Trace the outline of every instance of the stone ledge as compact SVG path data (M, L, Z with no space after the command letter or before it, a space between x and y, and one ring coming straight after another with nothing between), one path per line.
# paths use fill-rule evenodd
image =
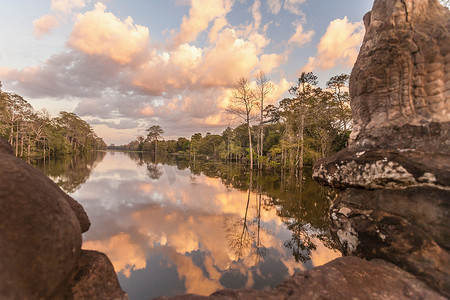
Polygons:
M374 189L384 188L391 189L404 189L410 187L432 187L445 190L450 190L450 166L447 164L450 159L450 155L442 153L427 153L411 149L397 150L388 150L382 149L357 152L358 151L346 148L329 158L325 158L318 161L314 166L313 173L313 177L318 183L340 189L351 188Z
M267 299L271 300L286 299L331 299L372 299L376 300L397 299L447 299L430 288L424 283L409 273L383 260L376 260L368 261L353 256L349 256L336 259L324 265L310 270L295 274L286 280L274 289L266 291L258 291L245 289L237 290L223 290L216 292L209 296L189 295L182 295L169 298L165 297L155 298L159 300L179 300L183 299L192 300L202 300L207 299L218 300L241 299Z

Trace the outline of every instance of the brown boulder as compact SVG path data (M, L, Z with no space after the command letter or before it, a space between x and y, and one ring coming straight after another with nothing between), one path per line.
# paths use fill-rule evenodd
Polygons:
M184 295L168 298L174 300L182 299L193 300L210 299L214 300L243 299L303 299L307 300L322 299L371 299L375 300L396 299L445 299L414 276L391 264L382 260L367 261L356 257L343 257L334 260L324 265L308 271L297 273L272 290L266 291L258 291L245 289L241 290L224 290L214 293L208 297L193 295ZM163 296L160 300L169 299Z
M71 282L74 271L77 265L82 243L80 225L78 219L60 190L55 188L53 182L36 169L14 156L4 140L0 140L0 197L1 201L0 214L0 298L9 299L33 299L59 297L65 294L66 286Z
M100 299L123 300L129 299L122 291L112 264L106 255L96 251L82 250L78 268L74 283L65 299Z
M0 138L0 266L0 299L126 299L126 295L121 289L110 261L105 255L94 251L81 251L82 238L81 233L88 230L90 222L82 206L64 192L40 171L14 156L12 149L6 141Z

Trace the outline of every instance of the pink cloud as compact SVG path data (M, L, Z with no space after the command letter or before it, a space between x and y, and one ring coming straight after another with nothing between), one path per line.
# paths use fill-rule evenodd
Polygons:
M147 28L143 26L133 24L133 19L129 17L123 21L116 17L114 14L105 12L106 6L100 2L95 5L95 9L84 14L79 14L69 40L69 45L73 48L90 55L106 56L121 64L126 64L141 57L146 51L149 43L149 32Z
M306 32L303 31L303 27L301 23L296 23L298 24L293 24L296 28L295 32L291 37L288 42L288 44L292 44L298 46L296 47L301 47L311 42L312 36L316 33L312 30L310 30Z
M37 19L33 23L34 29L34 33L37 38L40 38L45 35L50 33L52 29L58 27L64 20L66 15L72 14L73 10L83 8L86 4L86 0L52 0L51 5L51 9L54 14L50 14L44 15Z
M51 15L44 15L41 17L33 21L34 31L35 36L39 38L45 35L50 33L51 30L55 28L59 25L59 21L58 20L55 16Z
M326 69L330 69L338 65L342 65L350 68L354 63L357 57L360 45L361 45L364 34L364 27L362 22L357 22L353 23L348 20L346 16L342 19L336 19L330 22L325 34L322 37L317 47L318 51L316 57L309 57L308 62L302 69L302 71L308 72L317 68L322 70Z
M260 56L260 70L265 73L267 74L279 66L287 60L287 57L283 55L273 53L271 54L264 54Z
M217 18L224 18L231 9L232 7L232 0L190 0L191 7L189 13L189 17L184 16L179 32L173 39L175 46L193 41L194 41L199 33L207 29L210 22Z

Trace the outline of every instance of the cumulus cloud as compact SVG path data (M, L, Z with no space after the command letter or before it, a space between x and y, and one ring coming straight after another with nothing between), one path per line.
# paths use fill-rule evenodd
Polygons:
M273 53L271 54L265 54L261 55L260 60L260 70L265 73L267 74L271 72L287 60L287 56Z
M104 56L108 57L121 64L126 64L131 62L144 53L149 42L149 32L147 28L143 26L133 24L133 20L130 16L123 21L119 19L112 13L105 12L106 6L101 3L97 3L94 10L78 15L69 40L69 45L73 48L83 52L87 54Z
M211 29L208 35L209 41L211 43L212 43L216 42L218 37L219 31L221 31L227 24L228 23L226 19L224 18L217 18L214 22L214 24Z
M51 32L51 30L55 28L59 25L59 21L58 20L55 16L51 15L44 15L41 17L33 21L34 31L35 36L39 38Z
M296 29L295 32L291 37L288 42L288 44L290 44L294 45L298 47L301 47L311 42L312 36L316 33L312 30L310 30L306 32L303 31L303 27L301 23L299 22L293 24Z
M251 24L230 25L225 16L232 6L232 0L219 0L204 2L189 0L192 6L188 17L184 17L179 34L175 35L174 40L192 40L180 38L190 32L196 35L210 26L208 34L209 43L202 46L186 42L174 45L172 40L167 48L151 43L148 29L135 23L131 17L122 20L109 11L103 3L97 3L92 10L77 14L68 43L69 50L55 55L40 65L19 70L2 70L2 79L16 91L27 97L65 99L74 101L75 113L88 118L99 128L113 128L125 131L141 124L144 119L148 122L157 122L171 134L179 134L189 136L194 132L202 131L219 132L226 126L230 125L230 121L223 111L227 106L232 88L237 79L243 76L251 78L258 69L268 74L287 61L286 55L264 52L265 47L271 42L265 35L267 26L261 27L261 4L259 0L249 7L249 11L253 17ZM81 8L85 1L61 1L53 10L67 11ZM199 18L200 26L193 21ZM180 132L179 123L184 126ZM135 123L126 120L135 119Z
M183 18L179 33L174 37L173 41L175 45L178 45L194 41L199 33L207 29L210 22L217 18L224 18L231 9L232 7L232 0L191 0L190 3L189 17L185 16Z
M204 58L199 74L201 74L200 81L203 86L232 86L237 79L248 74L258 65L259 61L258 55L260 49L253 43L247 40L240 38L238 38L235 31L231 29L225 29L221 34L217 43L214 48L205 51Z
M52 0L51 5L51 9L54 14L50 14L44 15L37 19L33 21L34 31L35 36L39 38L51 32L51 30L59 26L66 16L72 13L74 9L78 9L83 8L87 5L85 0Z
M353 23L348 20L346 16L342 19L336 19L330 22L325 34L322 37L317 47L318 51L316 57L309 57L308 62L301 70L307 72L317 68L322 70L326 69L330 69L338 65L342 65L350 68L354 63L357 57L360 45L361 45L364 34L364 27L362 22L357 22Z

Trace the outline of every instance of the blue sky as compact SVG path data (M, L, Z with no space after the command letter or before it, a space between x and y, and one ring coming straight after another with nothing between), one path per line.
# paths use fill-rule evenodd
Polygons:
M241 77L252 79L260 69L276 84L270 102L275 103L287 95L287 91L302 71L312 71L318 76L322 87L331 76L350 72L364 35L362 17L372 6L372 0L166 0L107 0L102 2L87 0L21 0L9 1L1 0L0 5L0 76L4 90L19 93L37 109L46 108L53 116L62 110L75 112L92 125L94 129L107 143L121 144L129 142L151 125L158 124L164 129L166 138L188 137L196 132L220 133L226 126L236 124L223 112L228 104L234 82Z

